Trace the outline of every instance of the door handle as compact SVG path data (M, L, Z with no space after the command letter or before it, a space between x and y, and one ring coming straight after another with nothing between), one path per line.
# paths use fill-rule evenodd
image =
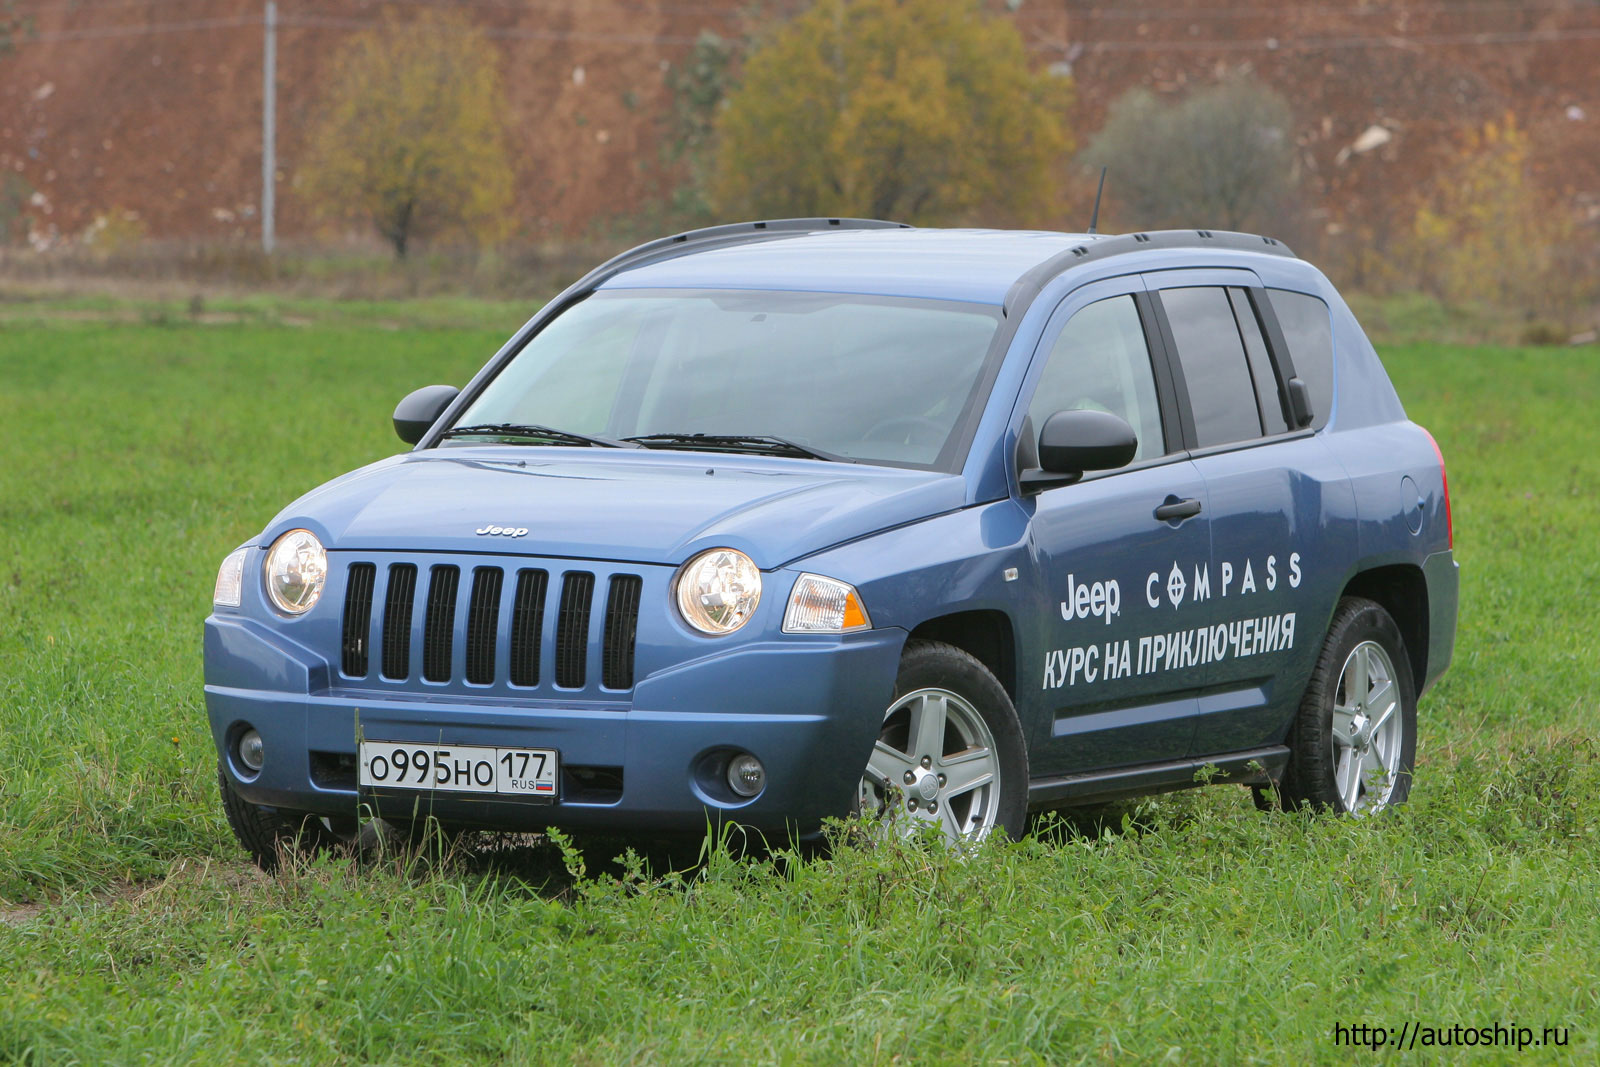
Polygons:
M1169 498L1168 502L1161 505L1154 510L1154 517L1159 521L1171 522L1183 520L1200 514L1202 508L1201 501L1196 498L1191 498L1180 500Z

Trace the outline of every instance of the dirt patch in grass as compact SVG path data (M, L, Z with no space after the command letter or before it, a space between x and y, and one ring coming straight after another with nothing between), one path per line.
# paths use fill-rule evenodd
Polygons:
M154 904L173 890L207 884L235 893L270 882L270 877L248 862L218 863L208 860L183 859L177 862L161 877L121 883L100 891L69 895L63 899L14 904L0 902L0 925L20 926L38 919L54 909L71 904L103 907L121 904L137 909L147 904Z

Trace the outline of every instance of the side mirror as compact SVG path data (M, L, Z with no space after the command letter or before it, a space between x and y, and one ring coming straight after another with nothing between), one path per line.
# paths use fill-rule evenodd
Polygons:
M398 437L409 444L416 445L459 394L460 390L455 387L446 385L432 385L413 391L398 404L393 414L393 425Z
M1080 409L1056 412L1046 420L1039 436L1038 448L1039 468L1021 473L1021 484L1026 491L1034 491L1075 482L1087 471L1117 469L1131 461L1138 448L1137 436L1130 424L1119 416L1099 410Z

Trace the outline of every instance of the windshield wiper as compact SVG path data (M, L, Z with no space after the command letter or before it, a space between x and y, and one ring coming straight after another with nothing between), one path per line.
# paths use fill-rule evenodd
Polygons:
M822 451L784 438L770 435L725 435L698 433L658 433L623 438L647 448L675 448L693 451L714 451L789 456L841 462L856 462L846 457Z
M560 443L619 448L637 448L642 446L626 441L620 441L604 437L573 432L535 424L517 424L506 423L457 426L443 432L441 438L477 436L496 436L543 440Z

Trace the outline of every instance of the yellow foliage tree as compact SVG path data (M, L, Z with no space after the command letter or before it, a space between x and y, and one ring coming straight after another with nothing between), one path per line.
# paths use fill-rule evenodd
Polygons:
M1573 239L1573 221L1541 199L1529 177L1530 140L1509 114L1502 123L1491 123L1468 133L1455 160L1430 181L1415 212L1407 244L1415 273L1443 300L1464 304L1486 303L1532 311L1564 311L1577 295L1574 278L1568 277L1561 260L1563 249Z
M1072 97L1068 79L1031 70L1021 37L1011 22L983 11L973 0L822 0L749 56L741 87L731 95L718 123L719 147L714 193L723 212L756 216L803 215L864 215L929 224L1048 216L1059 199L1054 174L1073 146L1062 117Z
M458 18L429 12L405 22L390 18L381 28L361 34L339 53L326 113L312 131L301 177L318 210L327 216L369 219L402 258L415 238L455 231L479 240L493 241L505 233L513 180L499 111L502 100L497 54L488 40Z

